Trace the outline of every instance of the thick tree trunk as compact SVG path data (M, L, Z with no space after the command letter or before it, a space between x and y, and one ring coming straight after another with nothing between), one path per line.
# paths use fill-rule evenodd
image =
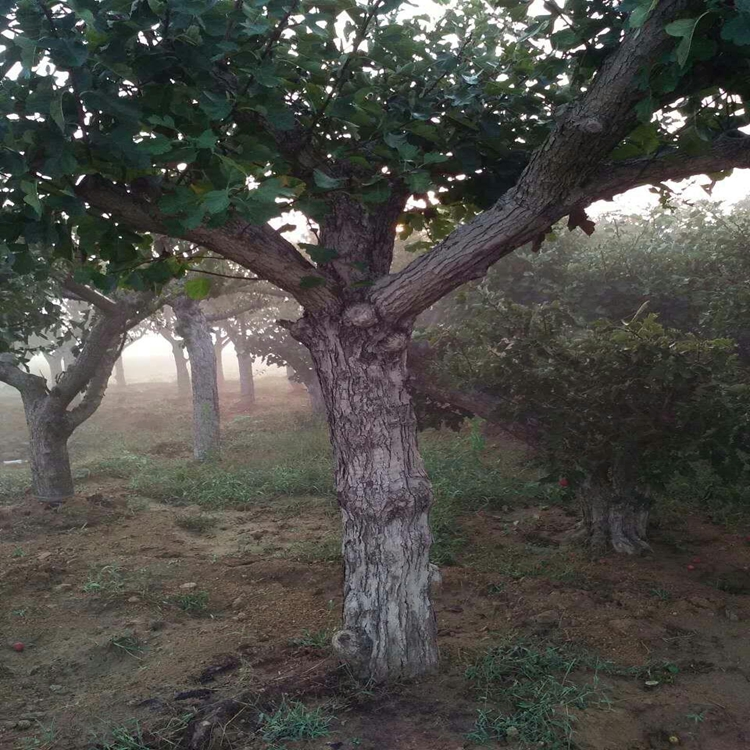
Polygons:
M608 466L603 465L585 480L579 494L582 508L587 544L598 553L614 550L619 553L630 554L638 554L651 551L646 539L650 507L650 501L636 490L632 482L623 478L623 472L611 471Z
M435 618L429 595L431 573L429 558L431 539L428 518L432 492L417 445L416 419L406 385L405 350L409 334L358 322L305 318L292 327L293 334L307 345L313 356L327 410L335 459L337 495L343 518L343 552L345 571L343 630L334 635L334 649L361 677L378 681L412 677L435 670L438 659Z
M237 350L237 358L239 371L240 393L242 400L251 405L255 403L255 390L253 368L253 356L244 354Z
M22 393L26 419L30 436L30 463L32 478L32 488L35 498L44 503L59 504L74 495L73 479L67 445L67 441L72 431L68 422L64 407L56 408L54 397L42 392L28 391Z
M178 324L178 333L184 339L190 362L193 403L193 429L194 455L196 459L201 460L218 457L220 448L219 443L220 424L216 361L212 339L207 321L196 300L185 297L178 297L173 304Z
M124 365L123 360L121 355L115 362L115 378L117 386L123 388L127 386Z
M51 352L53 353L44 352L43 355L46 361L50 371L50 377L48 381L50 387L53 387L58 377L64 371L63 356L62 352Z
M304 383L307 390L310 401L311 408L313 413L320 416L326 415L327 411L319 379L315 373L311 373Z
M190 374L184 350L180 343L174 340L170 342L175 365L178 393L181 395L186 395L190 392L191 386Z
M225 380L223 364L223 353L224 345L218 339L214 346L216 365L217 383L219 387L223 388L225 384Z

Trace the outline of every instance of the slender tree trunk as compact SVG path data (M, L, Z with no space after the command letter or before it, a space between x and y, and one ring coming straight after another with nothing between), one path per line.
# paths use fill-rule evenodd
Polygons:
M334 636L335 651L362 677L379 681L412 677L435 670L438 659L435 618L429 595L431 573L429 558L431 539L428 517L433 493L418 449L416 419L406 385L407 378L405 350L409 334L373 326L362 328L334 319L314 319L305 317L291 328L294 335L311 349L327 411L335 459L337 495L343 518L343 553L345 569L343 629Z
M123 359L121 355L115 362L115 377L117 386L123 388L127 386Z
M190 392L191 384L190 375L184 349L179 342L172 340L170 342L176 369L177 386L179 395L186 395Z
M216 363L217 383L219 387L223 389L225 382L223 363L223 353L224 345L218 338L214 346Z
M240 349L236 349L239 372L240 392L242 400L251 405L255 403L255 389L253 367L253 356L241 353Z
M44 503L59 504L74 494L73 480L67 445L67 441L72 431L69 426L64 407L56 408L56 398L34 388L22 393L26 419L30 436L30 464L32 476L32 488L35 498Z
M50 377L48 382L50 387L53 387L56 381L58 376L62 373L64 368L63 363L63 356L62 352L51 352L53 353L44 352L43 355L50 370Z
M184 339L190 362L193 403L193 425L194 455L196 459L201 460L218 457L220 424L218 391L215 353L208 323L197 301L184 296L175 299L173 306L178 322L178 334Z
M619 553L636 554L651 551L646 539L650 507L650 500L638 492L633 482L628 479L624 469L613 469L603 464L585 480L579 494L582 507L587 543L597 553L613 550Z

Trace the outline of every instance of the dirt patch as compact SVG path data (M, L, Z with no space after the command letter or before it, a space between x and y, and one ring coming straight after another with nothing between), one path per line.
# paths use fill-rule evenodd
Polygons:
M123 479L93 476L80 483L81 494L59 510L50 510L23 496L0 508L0 748L11 750L94 748L117 727L140 732L143 746L224 747L266 749L273 745L263 739L263 718L285 701L299 701L329 717L328 736L282 745L343 750L452 750L474 746L467 739L481 710L489 709L480 690L465 677L466 666L496 645L511 640L568 647L618 666L618 670L586 668L570 680L597 681L597 698L586 708L572 708L575 747L585 750L647 750L677 746L699 750L739 750L750 745L750 641L747 636L750 619L750 544L698 518L688 518L681 530L656 530L653 558L591 558L564 543L577 518L569 508L513 506L506 511L469 513L460 519L465 544L455 566L443 568L443 584L435 599L443 665L435 678L385 689L356 685L332 659L326 643L339 618L342 572L334 554L338 522L328 499L284 496L242 509L174 507L132 494ZM139 388L136 403L114 403L120 422L104 409L96 430L135 429L165 400L162 388ZM247 430L274 430L288 406L287 391L275 389L247 421ZM141 454L189 461L189 441L154 431ZM177 521L184 514L209 514L215 521L192 530ZM103 440L93 429L81 438L81 450ZM243 420L232 424L232 435L242 437ZM302 415L306 406L297 393L291 395ZM226 459L238 464L247 447Z

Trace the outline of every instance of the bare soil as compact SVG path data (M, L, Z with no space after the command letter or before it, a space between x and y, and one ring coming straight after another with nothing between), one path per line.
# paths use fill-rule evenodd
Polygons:
M521 507L465 514L460 521L467 543L454 566L443 568L443 587L435 594L442 659L440 674L420 682L383 688L357 686L324 647L295 645L303 633L336 628L341 597L341 563L316 559L304 551L336 533L337 519L330 499L280 497L240 510L210 510L215 525L200 533L184 528L181 519L201 509L164 504L129 490L127 479L91 476L78 481L79 495L59 510L44 508L22 493L0 508L0 748L13 750L95 748L112 741L112 729L140 724L144 747L268 748L256 732L260 714L272 710L284 696L324 707L335 717L329 737L284 743L284 747L344 750L453 750L474 746L466 739L483 701L464 677L466 664L489 647L510 637L571 644L627 667L668 663L674 678L649 686L642 677L601 676L608 702L577 712L575 746L583 750L646 750L676 746L705 750L740 750L750 744L750 546L743 535L728 532L692 516L675 529L656 529L653 557L592 559L562 542L577 520L570 510L559 507ZM179 404L167 386L147 385L108 395L90 430L99 444L139 430L153 434L142 452L189 463L188 405ZM255 418L273 421L281 412L306 410L305 395L271 379L259 381ZM22 451L25 438L19 403L3 395L0 440L5 453ZM224 400L224 420L245 413L230 385ZM208 597L204 611L184 612L179 602L205 591ZM155 413L174 412L168 432L161 431ZM141 746L111 745L118 750L140 750Z

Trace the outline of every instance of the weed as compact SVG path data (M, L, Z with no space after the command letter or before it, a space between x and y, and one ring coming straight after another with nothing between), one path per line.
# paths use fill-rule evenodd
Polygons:
M209 592L202 590L195 590L173 596L171 601L179 608L185 612L192 615L199 615L206 612L209 599Z
M127 631L120 635L113 636L108 643L108 647L116 653L130 656L139 660L139 655L143 653L144 647L142 643L138 637L130 631Z
M466 676L487 706L480 710L474 728L467 738L474 742L483 743L493 740L520 740L525 743L538 745L555 750L574 747L573 738L575 717L571 711L583 709L590 705L599 705L606 700L600 689L596 678L589 684L571 680L571 673L589 667L584 658L560 647L549 645L545 647L529 644L506 644L492 649L466 669ZM502 708L491 704L501 704Z
M686 718L691 721L696 725L704 722L706 717L706 710L698 713L690 713L686 715Z
M11 611L12 616L23 618L27 616L28 610L26 609L17 609Z
M138 496L128 498L126 505L128 512L132 514L144 511L149 509L150 505L148 498Z
M662 588L656 587L658 588L653 588L649 591L649 595L662 601L668 601L672 599L672 594L667 590Z
M262 713L259 718L261 738L266 742L271 743L286 740L315 739L327 736L330 731L329 727L334 717L326 714L323 707L308 709L303 703L284 700L272 714Z
M26 556L26 553L23 548L19 547L16 547L11 554L12 559L13 558L22 558Z
M290 643L295 646L319 650L328 650L331 646L332 631L328 629L323 629L316 631L311 631L308 629L304 629L300 636L291 639Z
M19 745L19 750L50 750L56 745L56 730L54 721L46 726L37 720L38 730L37 734L32 737L27 737L22 739Z
M99 746L102 750L151 750L144 737L142 728L140 724L136 719L129 724L113 728L110 732L110 740L102 742Z
M203 534L212 529L217 525L218 521L216 517L201 513L195 514L184 514L178 515L175 519L176 525L186 530L196 534Z
M124 588L124 576L118 565L114 564L98 566L91 571L87 580L81 588L86 593L97 595L114 596L123 592Z

